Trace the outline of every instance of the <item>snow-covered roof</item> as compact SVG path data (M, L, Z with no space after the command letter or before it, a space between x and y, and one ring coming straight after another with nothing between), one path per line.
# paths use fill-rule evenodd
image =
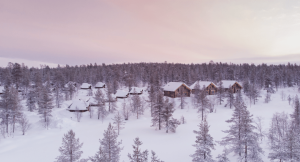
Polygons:
M91 84L86 83L82 83L81 88L86 89L87 89L91 87Z
M192 89L195 89L195 86L198 82L199 84L200 89L204 88L203 87L203 86L206 87L210 85L211 83L215 85L217 88L216 84L212 83L214 82L206 81L197 81L189 87Z
M163 87L164 91L174 91L180 87L182 85L184 85L190 89L191 88L184 83L182 82L170 82Z
M132 87L130 92L128 93L142 93L143 91L143 89L138 87Z
M68 88L69 85L73 85L73 87L77 87L75 86L76 84L76 82L69 81L66 85L65 83L65 86L63 87Z
M98 82L95 86L96 88L98 87L102 87L106 84L102 82Z
M234 85L234 84L239 82L232 80L222 80L223 86L224 88L228 88L230 86Z
M4 93L4 86L0 86L0 93Z
M71 105L70 106L68 110L87 110L88 105L84 100L78 99L74 99L76 100L73 100Z
M121 90L117 90L116 94L114 95L117 97L127 97L128 93L127 91Z

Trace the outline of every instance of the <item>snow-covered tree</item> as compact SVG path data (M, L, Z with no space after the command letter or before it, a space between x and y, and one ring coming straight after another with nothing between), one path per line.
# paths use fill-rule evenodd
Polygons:
M220 105L221 105L224 100L223 101L224 95L224 90L223 83L221 80L218 84L217 99Z
M22 132L24 136L26 132L31 128L31 124L30 124L28 119L27 119L25 115L22 115L20 119L19 118L18 122L20 126L21 132L22 130Z
M233 106L234 102L234 96L233 89L231 87L231 85L230 85L227 92L225 94L226 99L227 97L227 102L226 106L229 106L230 110Z
M156 155L157 154L153 151L151 151L151 162L165 162L159 159L158 158Z
M53 107L52 96L48 85L47 85L41 88L41 90L40 95L38 99L38 107L39 105L38 113L41 115L42 121L43 122L45 127L48 129L48 128L50 124L50 118L52 117L51 113L54 106Z
M228 154L228 150L225 148L224 147L223 153L218 155L217 158L217 162L230 162L230 161L227 156Z
M131 104L132 110L132 112L136 114L137 120L141 114L142 116L144 112L144 105L142 100L144 100L138 95L133 95L131 98L132 102L131 100L132 106ZM135 90L134 93L136 93Z
M235 102L234 107L235 107L234 112L232 118L226 121L228 123L232 123L232 125L230 125L229 130L224 131L222 132L227 133L227 136L222 139L221 143L222 145L229 146L229 152L233 152L235 155L239 155L239 160L247 162L248 161L253 161L257 162L262 161L261 158L261 154L263 154L263 151L259 145L258 140L258 136L256 132L255 133L256 128L253 124L253 119L244 103L239 101L240 102Z
M67 134L65 134L62 140L62 146L59 148L60 156L59 155L56 159L57 162L79 162L79 160L83 151L81 151L81 148L83 144L79 142L79 138L76 139L75 136L75 132L72 131L74 130L70 130Z
M125 120L128 120L130 115L131 115L131 111L129 106L131 105L127 104L126 100L127 102L127 99L124 99L122 105L122 114Z
M209 100L207 99L207 95L205 87L203 87L201 91L199 93L197 99L197 103L198 113L202 112L201 113L201 120L204 120L204 116L206 111L209 107Z
M158 127L159 130L161 130L163 121L162 116L162 112L164 107L164 103L163 94L162 92L158 92L156 99L155 106L154 104L154 109L152 119L152 126Z
M108 162L108 160L107 156L103 150L103 149L100 145L99 150L93 157L89 157L89 160L92 162Z
M115 122L112 123L115 124L115 127L114 127L117 131L119 136L120 130L124 128L124 124L125 124L123 117L118 113L120 112L117 112L114 117L114 118L111 119Z
M185 98L186 96L184 93L184 89L180 87L179 90L178 95L180 100L178 101L180 101L179 105L180 109L184 109L186 107L187 103Z
M287 136L289 129L289 124L288 115L284 113L275 113L272 118L269 130L267 137L268 137L268 142L270 150L271 150L268 156L271 160L280 160L278 161L288 160L286 146L287 148L287 144L286 142Z
M172 120L173 113L175 110L175 109L172 103L169 102L168 98L166 98L163 108L162 112L161 116L162 114L162 119L164 122L164 124L166 131L167 134L170 128L171 128L171 124L170 123Z
M267 92L265 98L265 103L269 103L271 100L271 93Z
M183 115L182 117L181 115L180 122L181 120L181 124L186 124L187 121L186 120Z
M101 90L99 89L95 92L95 96L94 98L97 103L96 102L97 108L97 115L99 120L101 117L102 121L103 121L103 120L108 114L108 113L105 107L105 101L104 96Z
M32 90L31 89L27 95L27 100L26 104L28 108L28 111L32 112L33 111L36 109L36 95L34 91Z
M209 131L209 127L207 122L205 118L203 119L199 125L199 131L194 130L194 132L197 136L196 137L196 144L193 145L196 149L195 153L191 155L190 156L194 159L191 161L196 162L211 162L215 161L212 158L211 153L211 149L214 149L215 144L214 143L213 138L210 136Z
M62 89L61 89L57 87L55 89L54 87L54 92L55 106L58 108L60 108L63 101L63 94Z
M300 104L298 96L296 94L294 104L294 111L292 115L291 113L291 118L295 124L297 128L299 128L300 130Z
M289 94L287 98L289 102L289 106L290 104L290 103L292 100L291 96Z
M140 147L143 143L140 141L138 137L134 139L133 152L132 156L131 154L128 154L128 159L129 157L130 162L147 162L148 160L148 150L142 151Z
M104 131L104 136L102 140L100 140L100 143L103 149L103 151L108 160L108 162L119 162L120 154L120 153L122 149L120 146L121 144L121 142L118 142L117 139L118 135L116 131L115 133L114 127L109 123L108 129Z

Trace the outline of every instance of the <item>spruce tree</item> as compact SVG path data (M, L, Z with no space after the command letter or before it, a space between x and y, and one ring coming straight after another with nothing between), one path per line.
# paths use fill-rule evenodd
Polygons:
M156 101L154 107L154 109L152 119L152 126L158 127L159 130L161 130L163 121L162 117L162 113L164 106L163 93L159 91L158 95L157 93Z
M212 158L211 153L211 149L214 149L215 144L214 143L213 139L210 135L209 132L209 127L207 122L205 118L204 119L199 125L199 131L195 131L194 129L194 133L198 136L196 136L196 144L192 145L197 148L194 154L190 155L193 159L192 161L195 162L211 162L215 161Z
M104 131L104 136L102 140L100 140L100 143L103 149L103 151L108 160L108 162L119 162L120 154L120 153L122 149L120 146L121 144L121 142L118 142L117 139L118 135L116 131L115 133L114 127L109 123L108 129Z
M152 154L151 158L151 162L165 162L159 159L158 158L156 155L157 154L153 151L151 151L151 156Z
M108 159L105 153L104 152L102 147L100 145L99 150L93 157L89 157L89 160L93 162L108 162Z
M220 105L221 105L224 100L223 101L224 95L224 90L223 83L221 80L218 85L217 98L218 101Z
M136 139L135 137L133 148L133 152L132 156L131 154L128 154L128 159L129 157L130 162L147 162L148 160L148 150L142 151L140 148L140 147L143 143L140 141L138 137Z
M39 95L38 102L38 108L39 106L38 113L41 115L42 121L43 122L45 127L48 129L48 128L50 124L50 119L52 116L51 114L53 106L52 96L49 87L49 85L45 85L47 86L41 87L40 97Z
M99 120L101 117L102 121L103 121L103 120L108 114L108 112L105 107L105 101L104 96L101 90L99 89L95 92L95 96L94 98L97 103L97 115Z
M209 107L209 100L207 99L207 95L205 87L203 86L202 90L199 93L197 99L197 103L198 113L201 112L201 120L204 120L204 116L206 111Z
M228 92L227 90L225 97L227 98L227 102L226 106L229 106L230 110L233 106L234 102L234 96L232 88L228 88ZM231 86L232 85L228 86L231 87Z
M28 108L28 111L33 112L36 108L36 93L32 90L30 90L27 96L27 100L26 104Z
M70 130L67 134L65 134L62 140L62 146L59 148L60 156L59 155L56 159L57 162L79 162L79 160L83 151L80 150L83 144L79 142L79 138L76 139L75 136L75 132L72 131L74 130Z

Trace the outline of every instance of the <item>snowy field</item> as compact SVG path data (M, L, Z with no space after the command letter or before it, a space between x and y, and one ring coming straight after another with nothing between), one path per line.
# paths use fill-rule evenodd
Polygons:
M80 122L77 122L74 114L66 110L71 101L66 101L61 108L54 108L52 112L53 118L51 126L48 130L41 125L40 118L36 112L32 112L24 111L33 126L24 136L19 130L12 136L5 138L0 137L0 162L53 162L59 154L58 149L61 145L63 135L72 128L75 132L77 137L83 143L82 152L83 150L82 158L87 158L94 155L97 152L100 145L99 140L103 138L103 131L108 128L108 123L112 121L113 114L111 114L102 121L97 119L96 114L90 120L89 112L85 112ZM135 116L131 116L126 122L125 127L120 133L118 139L122 141L121 162L125 162L129 161L127 155L128 153L132 153L132 147L134 138L139 137L143 143L142 150L146 149L155 151L158 157L165 162L181 162L192 161L190 155L194 153L195 149L192 145L195 143L196 137L192 130L198 130L198 125L201 120L197 111L192 105L191 98L187 98L188 106L184 109L178 109L179 99L173 99L177 106L173 116L178 119L182 116L186 117L187 123L179 125L176 133L166 133L165 130L157 130L151 126L151 122L150 109L147 109L144 114L137 120ZM290 88L278 89L278 92L272 95L270 104L264 103L265 91L261 91L261 97L257 104L250 106L247 97L243 96L248 108L254 118L259 116L263 118L264 129L267 133L272 115L276 112L284 112L291 114L293 110L286 99L282 102L280 92L284 91L286 95L293 97L298 93L296 89ZM228 130L228 125L225 121L231 118L233 110L223 105L215 105L216 111L207 115L211 135L215 141L220 141L225 135L222 130ZM263 159L266 162L271 161L267 158L269 152L266 137L261 144L264 151L265 151ZM217 155L222 153L223 147L217 144L215 148L212 152L214 159ZM77 94L76 98L85 97L88 91L80 90ZM118 106L120 109L123 99L118 99ZM236 161L236 157L230 156L231 161ZM148 94L144 93L141 97L147 98Z

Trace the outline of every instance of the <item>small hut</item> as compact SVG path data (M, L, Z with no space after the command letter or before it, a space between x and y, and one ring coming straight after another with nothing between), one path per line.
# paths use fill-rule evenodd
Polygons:
M105 88L105 83L101 82L99 82L95 85L95 89L96 87L97 89L100 88Z
M242 88L241 83L240 85L237 81L229 80L222 80L223 85L223 89L224 87L225 91L228 91L230 87L233 91L233 93L235 93L241 91Z
M116 95L115 93L116 98L127 98L129 94L127 91L121 90L117 90Z
M82 89L91 89L92 85L91 87L91 84L86 83L82 83L81 88Z
M169 82L168 84L163 87L164 91L164 96L173 97L171 98L181 97L180 92L182 92L182 94L186 97L190 97L191 91L192 91L185 83L181 82Z
M197 81L189 87L193 90L192 91L193 95L196 91L195 87L198 82L199 86L199 87L201 91L204 86L206 90L206 92L209 96L210 95L215 95L217 92L218 87L212 82L208 81Z
M132 87L129 93L131 95L141 95L143 93L143 89L138 87Z
M68 111L73 112L84 112L89 111L89 107L88 102L87 104L84 100L78 99L74 100L73 100L72 104L69 106Z

